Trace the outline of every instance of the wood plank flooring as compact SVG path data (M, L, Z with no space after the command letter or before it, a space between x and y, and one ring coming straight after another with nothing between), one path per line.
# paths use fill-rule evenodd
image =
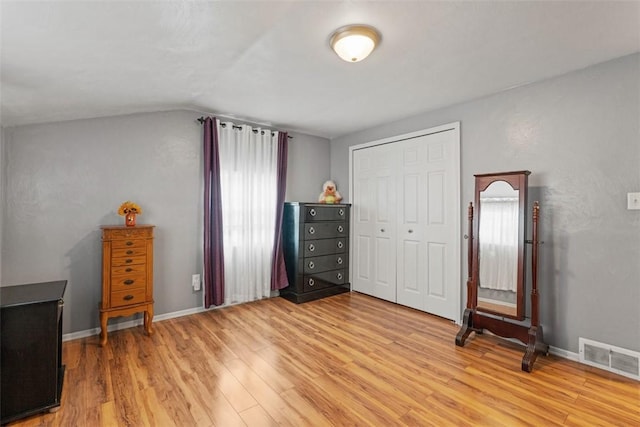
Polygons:
M141 327L110 333L107 347L100 348L98 336L67 342L63 345L63 363L67 365L61 410L12 423L18 426L382 426L551 426L556 425L589 426L599 425L640 426L640 382L552 356L539 357L531 374L520 371L522 348L488 335L470 338L464 348L456 347L453 341L459 327L446 320L356 293L348 293L299 305L275 298L154 323L155 335L146 337Z

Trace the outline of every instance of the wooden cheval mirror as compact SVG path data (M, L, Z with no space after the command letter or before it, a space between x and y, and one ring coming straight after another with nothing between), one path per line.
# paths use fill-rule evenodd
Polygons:
M456 337L456 345L463 346L471 332L482 333L485 329L498 336L517 339L527 346L522 362L522 371L530 372L539 353L547 354L549 346L543 342L543 331L539 321L539 299L537 287L538 228L539 208L538 201L533 204L532 240L526 240L526 221L528 180L529 170L475 175L475 191L476 219L475 223L473 202L468 207L469 228L467 306L464 312L462 326ZM530 301L531 305L530 322L525 322L526 310L526 299L525 244L532 244L532 277Z

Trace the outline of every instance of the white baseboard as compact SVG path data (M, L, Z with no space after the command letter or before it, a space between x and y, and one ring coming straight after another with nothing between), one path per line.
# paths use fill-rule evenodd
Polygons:
M153 318L154 322L166 320L179 317L191 315L214 309L220 308L222 307L214 307L206 310L203 306L189 309L168 313L158 315ZM100 334L100 327L66 334L63 334L62 341L68 341L83 338ZM115 323L108 326L108 332L126 329L144 324L142 315L139 319L130 320L125 322Z
M570 352L570 351L555 347L551 346L549 346L549 353L559 357L578 362L580 362L580 358L578 353Z
M157 315L153 317L153 322L161 321L190 315L226 307L235 304L226 304L218 306L212 306L211 308L197 307L174 312ZM66 342L72 340L93 336L100 334L100 327L90 329L66 334L63 334L62 341ZM107 329L109 332L126 329L144 324L142 315L140 318L124 322L116 323L109 325ZM275 297L279 296L279 291L271 291L270 297Z

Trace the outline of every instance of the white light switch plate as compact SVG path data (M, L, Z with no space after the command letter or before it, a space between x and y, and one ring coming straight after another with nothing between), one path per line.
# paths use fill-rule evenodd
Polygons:
M192 287L194 291L199 291L200 289L200 275L198 274L193 274L192 277Z
M627 194L628 198L628 205L627 209L630 210L640 210L640 192L636 192L634 193L629 193Z

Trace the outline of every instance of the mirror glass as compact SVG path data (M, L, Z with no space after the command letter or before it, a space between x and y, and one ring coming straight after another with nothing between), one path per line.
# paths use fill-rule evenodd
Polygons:
M479 272L477 294L477 308L486 311L515 317L517 314L518 288L519 234L519 213L520 193L505 181L494 181L485 190L480 192L479 205L480 214L478 232L478 268Z

